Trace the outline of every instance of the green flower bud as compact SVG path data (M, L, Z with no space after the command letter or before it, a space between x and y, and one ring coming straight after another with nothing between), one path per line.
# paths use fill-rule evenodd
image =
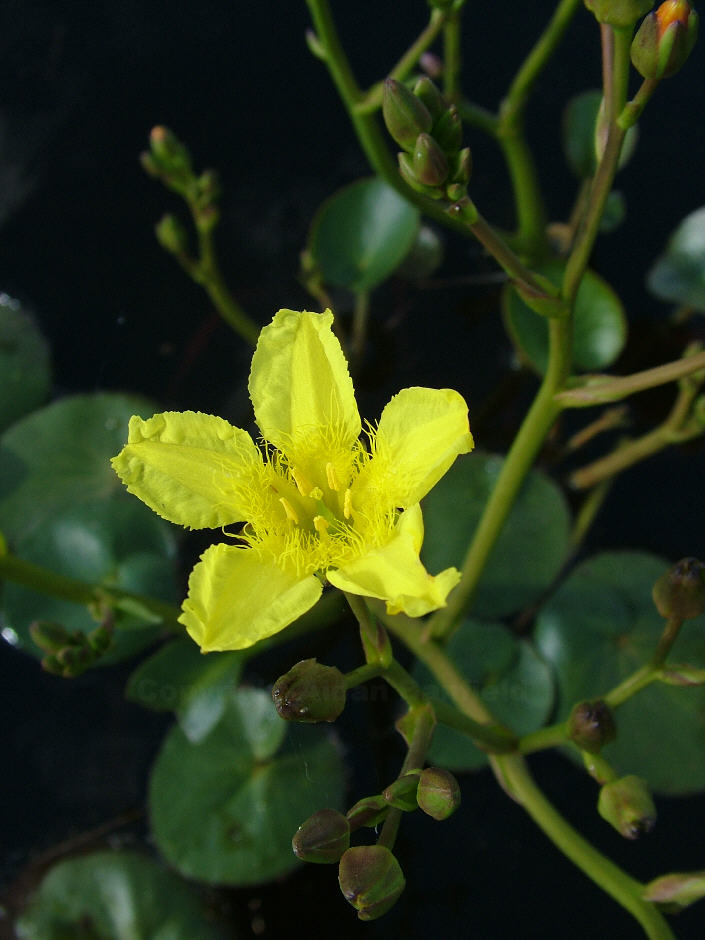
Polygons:
M344 815L334 809L323 809L313 814L299 827L292 840L293 853L303 861L322 864L337 863L350 845L350 824Z
M414 174L417 180L423 184L431 187L440 186L448 177L448 162L441 148L429 134L422 133L417 136L412 157Z
M652 829L656 820L656 810L645 781L637 776L631 775L606 784L601 788L598 801L598 812L608 822L625 838L634 839Z
M419 772L406 774L400 777L391 784L384 790L382 795L387 803L391 806L404 811L414 811L417 807L417 801L416 796L419 779Z
M451 178L453 183L458 183L466 186L470 179L472 172L473 163L470 148L464 148L457 153L451 160Z
M594 15L600 23L606 23L614 27L626 27L632 25L652 8L652 0L584 0L585 5Z
M314 659L307 659L299 662L288 672L277 680L272 690L272 697L279 716L286 720L305 722L335 721L345 708L346 692L345 676L336 668L320 664Z
M56 653L72 643L72 634L62 625L54 622L37 620L31 623L29 629L30 635L34 643L42 650L47 653Z
M220 179L216 171L212 169L207 169L197 178L196 183L199 205L203 207L208 206L219 198L222 192Z
M382 795L377 795L362 799L349 809L346 815L352 831L362 827L375 827L384 820L390 808L389 804Z
M351 847L345 852L340 861L339 872L339 883L341 891L348 902L357 910L359 919L365 921L377 919L391 909L405 887L405 880L398 862L389 849L380 845Z
M428 76L422 76L416 83L414 87L413 92L423 103L429 112L433 121L436 122L447 109L448 106L440 91L433 81Z
M169 252L175 255L182 255L186 253L188 249L188 237L185 229L175 216L166 213L160 220L155 227L155 235L160 245Z
M601 700L579 702L572 710L568 722L568 737L583 750L593 754L599 753L602 747L616 738L616 727L612 712L605 702Z
M446 154L452 154L457 152L460 148L462 140L462 122L458 111L455 106L450 106L434 124L432 130L432 137Z
M666 619L677 618L684 620L694 618L705 612L705 564L697 559L691 557L680 560L654 584L652 594L655 605L660 615Z
M190 174L192 171L190 154L187 149L168 128L160 125L154 127L150 133L150 144L153 161L160 171L168 173L185 174Z
M99 656L109 648L112 642L112 632L104 626L99 626L87 634L86 638L89 646L93 653Z
M693 872L676 872L667 874L653 880L646 885L642 897L646 900L667 906L673 910L681 910L693 903L705 897L705 872L701 871Z
M434 199L439 199L443 197L443 192L441 188L426 185L420 182L416 176L412 158L406 153L398 153L398 161L400 174L406 183L415 191Z
M659 79L669 77L677 72L683 65L690 54L697 38L698 26L698 15L686 0L666 0L658 9L645 18L635 36L631 48L631 56L632 64L643 77L649 79Z
M383 117L388 130L393 139L405 150L411 152L414 148L418 135L430 131L433 122L431 115L423 102L403 84L393 79L389 78L384 81L383 94Z
M461 800L460 788L457 780L449 771L435 767L430 767L423 770L420 776L417 794L418 805L421 810L438 821L448 818L459 808Z

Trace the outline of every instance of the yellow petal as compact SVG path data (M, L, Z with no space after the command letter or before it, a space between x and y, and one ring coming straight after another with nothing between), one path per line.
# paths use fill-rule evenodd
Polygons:
M282 630L313 606L321 596L322 584L313 574L299 578L290 572L285 572L272 561L262 561L255 550L219 543L208 548L194 568L189 579L189 593L179 620L204 652L243 649Z
M373 458L360 476L357 487L352 494L353 505L365 504L366 491L384 495L392 506L407 508L421 500L446 472L459 454L467 453L473 448L473 439L469 429L467 406L462 396L453 390L412 387L403 390L393 397L383 410L375 436Z
M387 545L371 551L342 568L327 572L329 582L340 589L351 593L386 600L387 613L394 614L402 612L412 617L419 617L431 611L446 605L446 597L460 579L460 573L454 568L448 568L435 577L428 574L420 560L419 553L423 538L423 522L420 507L416 504L401 515L391 540Z
M252 362L249 389L257 422L264 437L285 453L291 454L292 444L313 434L319 439L322 429L339 444L350 447L360 434L361 426L348 366L339 343L331 329L333 318L329 310L322 314L284 310L276 314L271 324L262 329Z
M247 494L263 469L262 456L249 434L220 418L193 412L169 412L156 415L146 421L134 415L129 422L128 443L117 457L113 458L112 465L127 489L160 515L172 522L192 528L213 528L248 519Z

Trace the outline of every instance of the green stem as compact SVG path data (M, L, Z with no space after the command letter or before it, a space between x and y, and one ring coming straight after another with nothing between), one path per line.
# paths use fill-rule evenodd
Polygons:
M444 82L443 89L444 95L448 101L455 102L459 99L460 91L461 48L461 32L460 23L462 10L458 9L449 16L444 26L443 61L443 78Z
M518 749L521 754L526 755L539 751L548 749L566 744L568 727L566 721L542 728L525 735L520 739Z
M655 905L641 899L643 886L591 845L562 817L536 785L524 760L519 755L505 755L494 757L511 788L512 792L529 815L559 849L579 868L637 920L650 940L675 940L673 933Z
M494 113L483 107L462 98L456 103L463 122L468 124L481 130L492 137L496 137L499 124L499 119Z
M564 407L581 408L618 401L639 392L678 380L705 368L705 351L692 355L688 355L681 359L627 376L616 378L596 376L585 376L580 379L587 384L560 393L558 399Z
M404 81L409 75L418 62L419 59L437 37L444 25L446 17L442 11L435 9L431 11L430 22L387 75L398 81ZM378 110L382 104L384 84L378 81L367 93L364 97L355 107L355 111L360 114L372 113Z
M503 119L510 121L523 109L537 79L563 38L566 30L581 3L581 0L561 0L545 29L516 74L502 104Z
M355 359L359 359L364 352L370 305L370 295L369 291L362 290L355 293L352 329L350 345L350 350L351 356Z
M180 632L184 630L178 622L180 610L165 602L149 597L124 590L115 586L102 584L94 584L63 575L21 559L8 553L0 555L0 581L7 580L46 595L82 605L102 605L107 604L119 607L123 605L136 604L141 606L171 629Z
M678 635L683 622L683 618L675 617L671 617L667 621L659 641L656 651L652 660L652 666L655 670L659 670L663 665Z
M435 637L448 636L458 618L471 602L486 564L523 483L545 438L561 409L556 401L556 393L563 388L570 370L570 323L565 320L552 319L548 321L549 333L549 365L538 393L508 453L492 493L485 507L471 544L461 567L461 581L449 598L447 607L434 614L430 621L430 630Z
M639 668L622 682L611 690L606 695L602 697L606 704L611 708L615 708L621 705L630 698L659 678L657 669L655 670L653 664L650 663Z
M597 236L604 209L617 169L625 132L617 124L614 115L619 113L625 102L630 64L629 53L631 41L631 30L615 30L605 26L602 35L609 37L609 41L605 41L603 49L606 59L609 55L608 50L613 47L614 56L609 58L609 68L605 69L606 80L609 84L604 93L613 116L608 126L605 148L592 183L585 213L579 225L574 245L565 268L561 295L572 307Z
M378 663L367 663L345 674L346 689L349 690L370 680L379 677L384 671L382 666Z
M205 290L217 311L226 323L239 335L252 345L256 345L260 330L235 299L228 288L220 270L214 248L212 230L205 230L198 222L197 210L192 205L198 236L200 261L192 269L192 276Z

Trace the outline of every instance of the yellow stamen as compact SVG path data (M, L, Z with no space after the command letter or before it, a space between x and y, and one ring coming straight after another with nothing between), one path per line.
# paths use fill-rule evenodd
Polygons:
M318 515L313 518L313 522L314 528L322 540L325 540L329 538L328 534L329 524L327 520L322 516Z
M326 473L328 485L331 490L336 492L340 489L340 485L337 476L333 463L329 462L326 465Z
M343 514L345 519L349 519L351 516L352 508L352 504L351 491L349 487L345 492L344 497Z
M285 511L287 518L294 523L297 524L299 523L299 519L294 509L289 502L285 497L280 497L279 500L283 507Z
M313 488L308 479L297 469L291 467L290 472L298 489L302 496L309 496Z

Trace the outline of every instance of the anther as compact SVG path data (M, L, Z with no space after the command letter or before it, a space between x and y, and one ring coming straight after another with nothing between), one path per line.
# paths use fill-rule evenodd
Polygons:
M285 497L280 497L279 501L282 505L285 511L287 518L294 523L298 525L299 520L294 509L289 502Z
M340 488L340 486L334 466L332 462L328 462L326 465L326 473L328 485L331 490L337 492Z
M351 515L352 509L352 502L351 491L349 487L345 492L344 496L343 513L345 519L349 519Z

